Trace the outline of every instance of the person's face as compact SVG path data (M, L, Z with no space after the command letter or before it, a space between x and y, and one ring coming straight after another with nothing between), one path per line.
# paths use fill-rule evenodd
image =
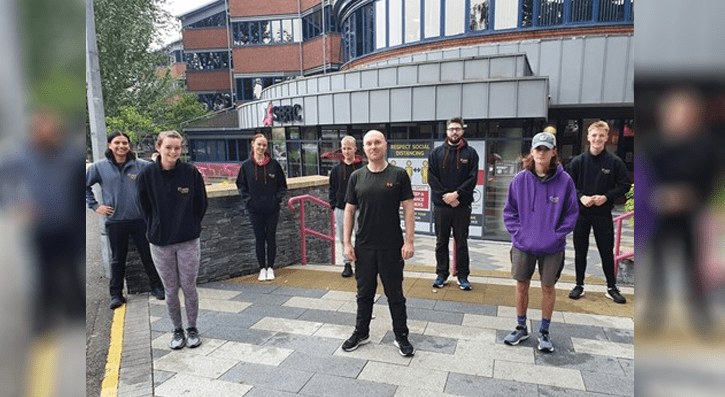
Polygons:
M181 140L177 138L173 137L165 137L161 143L156 146L157 150L160 154L162 163L169 165L174 165L179 158L181 154Z
M253 144L253 149L255 156L260 158L264 157L268 146L267 139L263 137L260 137L255 140Z
M342 143L341 151L345 160L349 162L353 161L356 151L356 146L350 142L346 141Z
M552 158L556 155L556 150L547 148L546 146L541 145L531 149L531 153L534 159L536 165L542 167L548 167Z
M387 149L387 143L384 137L381 133L377 132L372 132L365 135L363 144L365 153L369 160L370 161L378 161L384 159L385 153Z
M587 139L590 145L590 149L593 151L598 152L602 151L608 139L608 134L603 130L596 128L589 131Z
M129 141L124 135L120 135L113 138L109 144L108 142L108 147L111 151L115 157L124 157L128 154L129 150Z
M449 142L453 144L457 144L463 135L464 131L461 124L457 123L450 123L447 128L447 137Z

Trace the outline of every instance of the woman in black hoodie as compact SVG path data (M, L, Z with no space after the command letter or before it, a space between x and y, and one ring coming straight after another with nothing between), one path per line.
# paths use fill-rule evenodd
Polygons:
M259 281L266 281L274 279L273 267L276 253L276 230L279 217L280 205L287 192L287 185L285 175L281 166L276 160L272 159L267 151L268 145L266 137L262 134L257 134L251 139L252 152L250 158L242 163L236 182L242 201L246 206L256 239L256 254L260 269ZM266 262L265 259L265 243L266 245Z

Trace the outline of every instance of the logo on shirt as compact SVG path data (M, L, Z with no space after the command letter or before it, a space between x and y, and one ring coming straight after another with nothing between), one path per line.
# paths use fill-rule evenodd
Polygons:
M190 190L188 187L178 187L177 190L179 194L188 194Z
M461 161L460 162L463 164L467 164L469 160L464 158L463 158L459 160Z
M385 185L388 188L393 188L394 186L394 182L386 182Z
M611 170L606 168L602 168L602 170L601 170L604 175L609 175L611 172Z
M133 181L135 181L137 179L138 175L139 174L128 174L128 178Z
M273 173L269 173L268 176L272 179L274 179L276 176L277 175Z
M549 199L552 203L558 203L559 199L559 197L554 196L550 196Z

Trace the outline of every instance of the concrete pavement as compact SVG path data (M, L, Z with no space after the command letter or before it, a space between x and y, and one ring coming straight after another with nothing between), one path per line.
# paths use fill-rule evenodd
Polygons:
M257 282L256 274L199 286L200 306L198 326L203 343L199 348L173 351L168 347L172 329L164 303L144 294L128 296L117 396L416 396L502 396L507 395L546 396L593 396L634 395L634 287L619 287L629 302L621 306L604 297L605 287L596 250L591 248L585 298L575 301L567 298L574 281L573 251L567 251L565 269L557 286L557 303L550 330L556 352L547 355L536 350L540 313L540 290L533 281L528 322L532 337L515 347L502 344L503 337L515 327L514 295L508 260L509 243L470 240L473 291L459 291L454 280L440 291L430 286L435 276L434 237L416 235L416 256L406 262L405 283L411 343L417 348L414 358L401 357L394 346L390 316L384 295L377 299L371 326L371 342L352 352L341 351L340 344L353 332L356 308L354 279L339 277L343 266L321 265L293 266L277 270L274 282ZM625 229L624 243L631 242L631 230Z

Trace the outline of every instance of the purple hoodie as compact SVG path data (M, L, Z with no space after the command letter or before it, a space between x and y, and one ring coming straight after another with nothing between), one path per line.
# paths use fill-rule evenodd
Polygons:
M546 178L543 182L531 172L527 170L519 172L510 183L507 200L504 210L504 223L512 238L513 246L524 252L537 255L547 255L565 251L566 235L574 230L578 215L578 206L575 185L570 177L559 164L554 175Z

